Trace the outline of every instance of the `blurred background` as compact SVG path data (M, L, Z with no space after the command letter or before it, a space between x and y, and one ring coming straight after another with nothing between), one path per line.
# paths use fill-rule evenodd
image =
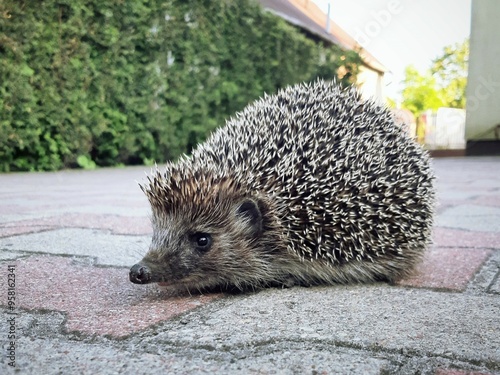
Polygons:
M138 2L83 0L33 1L3 0L0 4L0 171L30 171L160 163L188 152L226 119L265 93L270 94L285 86L318 78L335 79L344 85L357 85L363 95L391 108L398 123L434 155L467 155L500 154L500 22L500 0L227 0L215 1L145 0Z

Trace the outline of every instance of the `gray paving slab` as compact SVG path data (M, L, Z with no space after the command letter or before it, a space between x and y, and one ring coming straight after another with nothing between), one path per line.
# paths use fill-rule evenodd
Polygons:
M330 349L319 350L315 348L305 349L282 349L278 347L275 352L264 354L254 351L247 352L247 356L237 353L224 353L216 354L208 350L187 348L181 351L153 353L136 350L121 350L109 345L100 345L57 339L21 339L18 344L24 350L18 354L18 367L23 374L39 374L41 360L50 364L46 367L43 374L157 374L161 373L190 374L308 374L334 373L351 374L380 374L383 369L389 367L388 361L370 357L365 353L347 349Z
M233 374L244 370L244 373L272 373L283 374L335 372L341 372L345 374L380 374L381 370L391 367L389 361L356 349L328 347L307 343L271 343L254 347L234 348L219 352L215 352L207 348L198 347L195 341L186 346L168 345L151 350L127 341L97 340L83 340L77 337L66 337L60 334L65 317L59 313L50 313L38 314L26 312L18 316L17 327L21 335L17 342L16 359L18 370L25 374L39 374L41 363L51 363L44 369L44 374L76 373L80 374L145 373L153 374L166 371L179 374ZM3 324L11 315L0 312Z
M119 215L125 217L129 216L136 217L144 217L144 221L148 221L151 214L151 212L148 201L144 199L142 207L128 207L124 206L120 207L109 205L104 205L97 210L93 209L95 207L80 207L75 210L72 210L72 212L80 213L99 214L110 214ZM138 192L141 194L143 192Z
M143 208L125 207L118 207L109 205L95 206L88 206L72 207L69 209L46 209L43 213L37 212L18 214L2 214L0 217L0 224L14 223L18 224L25 220L29 220L31 221L40 219L40 220L64 214L90 214L113 215L118 215L125 218L131 217L138 218L144 218L144 222L149 222L151 213L151 212L146 201Z
M472 188L480 189L484 189L488 191L498 191L500 187L499 183L500 179L499 175L497 173L495 176L495 171L500 174L500 168L497 166L496 170L491 170L491 177L489 178L484 178L484 176L475 179L471 181L470 186Z
M131 207L111 205L106 204L100 205L76 206L69 209L61 210L63 209L50 209L45 212L45 216L41 217L53 216L62 212L67 213L96 214L119 215L125 217L144 217L146 222L151 212L147 200L144 200L143 207Z
M130 266L138 262L147 251L151 238L151 236L113 235L106 231L95 230L91 229L59 229L56 230L10 237L4 238L0 238L0 251L21 251L53 254L87 256L96 258L96 263L101 265L124 266Z
M457 190L456 184L451 184L437 183L437 200L441 202L444 198L448 201L463 201L468 200L474 198L479 194L476 190L463 191L465 190Z
M496 296L449 293L417 289L397 288L382 284L308 288L294 288L286 290L270 289L246 296L216 302L202 310L186 314L182 319L182 324L172 321L158 327L153 334L149 332L130 339L138 345L160 347L165 343L175 343L180 346L192 343L217 351L224 350L224 346L242 346L264 342L278 342L284 340L318 342L360 349L378 349L395 352L403 350L421 355L440 356L466 361L490 363L500 363L500 301Z
M500 232L500 208L474 205L458 205L447 209L437 216L436 224L443 227L464 229L472 231L487 232Z
M14 251L9 251L0 248L0 261L7 260L14 260L25 256L32 255L29 253Z

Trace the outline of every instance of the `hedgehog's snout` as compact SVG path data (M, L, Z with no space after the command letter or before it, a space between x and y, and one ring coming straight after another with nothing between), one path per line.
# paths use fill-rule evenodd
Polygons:
M152 277L152 273L150 268L142 264L138 263L131 267L129 274L129 277L130 281L136 284L146 284L151 282Z

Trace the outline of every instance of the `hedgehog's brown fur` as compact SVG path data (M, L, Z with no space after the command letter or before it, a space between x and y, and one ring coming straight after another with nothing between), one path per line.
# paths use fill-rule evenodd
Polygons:
M433 176L427 155L394 121L388 110L370 101L363 100L354 88L344 89L331 82L318 81L291 87L255 102L217 131L190 156L168 164L164 172L157 170L143 188L152 206L154 232L151 249L141 262L132 268L130 278L136 283L163 282L175 289L195 290L219 286L256 287L272 284L305 284L359 282L378 280L393 280L409 274L422 255L429 241L432 223L434 199Z

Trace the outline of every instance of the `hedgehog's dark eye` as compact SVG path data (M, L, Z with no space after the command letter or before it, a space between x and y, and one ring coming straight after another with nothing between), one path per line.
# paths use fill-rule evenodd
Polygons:
M211 235L206 233L198 232L192 236L193 241L195 245L198 250L207 251L211 247L212 241Z

